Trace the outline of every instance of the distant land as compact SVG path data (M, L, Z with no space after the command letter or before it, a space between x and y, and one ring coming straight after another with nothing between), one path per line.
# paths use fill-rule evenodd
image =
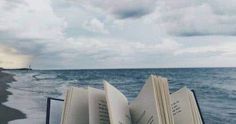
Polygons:
M10 69L6 69L2 67L0 67L0 71L3 70L33 70L30 68L16 68Z

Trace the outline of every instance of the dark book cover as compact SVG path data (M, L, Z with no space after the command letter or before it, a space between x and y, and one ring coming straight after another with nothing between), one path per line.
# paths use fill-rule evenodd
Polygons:
M194 90L190 90L193 92L196 102L198 108L202 121L203 124L205 124L202 114L199 104L197 99L196 94Z

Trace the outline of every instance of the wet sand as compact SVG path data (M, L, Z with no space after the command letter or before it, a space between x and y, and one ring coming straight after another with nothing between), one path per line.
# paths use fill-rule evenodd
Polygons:
M11 95L11 93L6 89L9 87L8 83L10 83L15 80L13 77L13 75L3 72L2 73L0 69L0 124L6 124L10 121L18 119L22 119L26 118L26 115L18 110L8 107L2 104L2 103L6 102L9 95Z

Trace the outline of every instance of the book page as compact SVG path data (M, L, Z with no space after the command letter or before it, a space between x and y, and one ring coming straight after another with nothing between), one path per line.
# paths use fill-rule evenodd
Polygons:
M164 97L165 97L164 94L163 90L165 89L162 87L162 84L160 76L158 79L156 76L152 76L154 77L154 86L156 93L156 97L159 109L160 117L162 119L160 119L162 123L169 124L166 122L165 115L165 108L164 106L166 105Z
M111 123L109 121L109 117L108 112L106 99L105 94L106 93L102 90L89 87L88 89L89 103L89 124L107 124Z
M61 124L89 124L89 116L88 111L89 113L88 104L88 90L83 88L81 88L71 87L67 92L64 105L64 109L63 110Z
M195 124L194 121L192 110L190 102L188 92L190 91L185 87L184 87L179 90L171 94L172 111L174 119L175 124Z
M130 104L130 111L132 119L132 123L135 124L161 124L160 113L158 113L159 109L157 103L155 93L156 95L156 91L154 89L154 76L150 76L148 80L146 82L139 94L137 98Z
M166 87L165 94L166 94L165 97L167 98L165 98L167 102L167 110L168 108L167 112L168 110L168 115L170 122L170 124L174 124L174 118L172 113L171 102L170 94L169 90L168 81L166 78L162 79L166 82L168 83L164 83L165 86L163 87Z
M170 100L170 96L169 91L168 82L166 78L163 78L159 76L154 76L155 83L156 87L157 94L157 98L159 105L161 115L162 119L162 123L167 124L172 124L174 123L172 113Z
M131 124L131 120L130 113L129 109L128 102L127 98L117 89L108 83L109 82L104 81L104 86L106 97L108 108L109 115L110 119L110 124Z
M46 108L49 109L49 113L46 114L49 114L49 119L48 117L49 124L60 124L62 112L64 103L64 101L56 99L50 99L49 104L51 104L46 106L50 108Z

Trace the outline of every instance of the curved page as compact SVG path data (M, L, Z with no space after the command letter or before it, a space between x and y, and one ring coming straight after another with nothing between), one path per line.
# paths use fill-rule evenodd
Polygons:
M130 112L129 111L128 101L126 97L118 90L107 82L105 81L104 80L104 85L106 97L107 102L108 106L108 110L110 119L110 124L131 124Z

